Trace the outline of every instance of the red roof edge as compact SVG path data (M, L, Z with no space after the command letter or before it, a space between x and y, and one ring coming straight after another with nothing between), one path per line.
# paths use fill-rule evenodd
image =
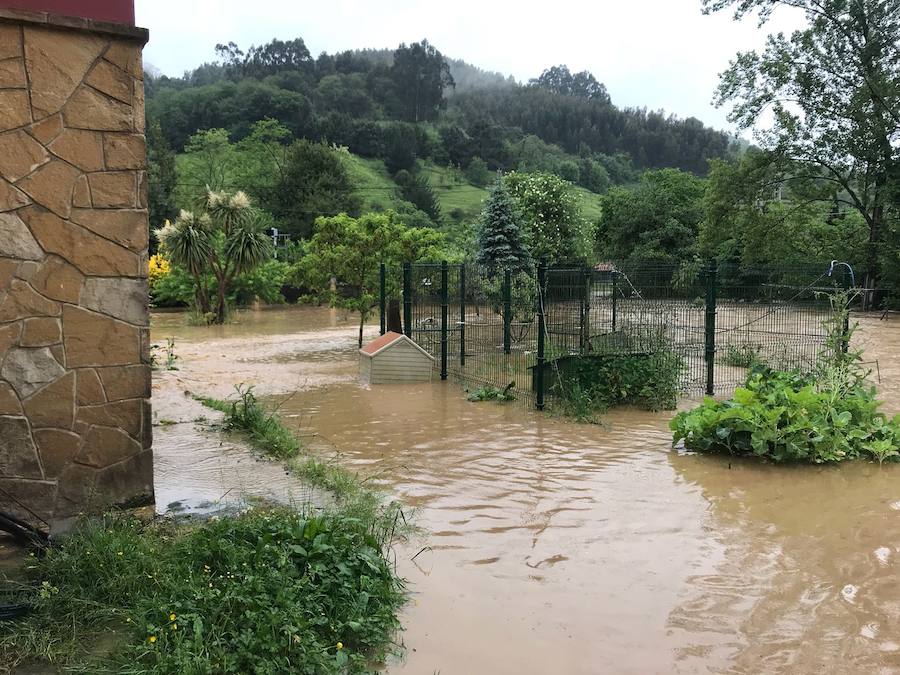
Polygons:
M391 331L380 336L360 349L360 351L366 354L371 355L400 338L404 338L402 334Z

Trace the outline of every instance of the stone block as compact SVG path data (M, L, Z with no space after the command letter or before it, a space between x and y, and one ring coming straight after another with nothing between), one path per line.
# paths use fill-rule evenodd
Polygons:
M71 200L76 179L81 175L78 169L63 161L54 158L17 183L17 187L30 196L37 203L52 211L63 218L68 218L71 210Z
M40 318L32 318L24 320L24 328L20 341L20 345L24 347L39 347L48 346L60 343L62 338L61 331L61 327L59 319L42 317Z
M75 372L69 370L67 374L22 401L24 411L33 428L48 428L71 429L74 422L75 410Z
M21 262L15 273L15 278L25 281L29 281L37 272L41 268L41 263L31 260Z
M101 59L94 66L85 81L91 86L109 96L130 105L132 97L132 77L121 69L108 61Z
M41 467L28 422L24 417L0 416L0 476L7 478L43 478Z
M43 263L41 268L31 280L31 284L34 289L46 297L62 302L77 303L80 297L84 277L76 268L57 256L49 256Z
M31 200L20 190L5 180L0 177L0 212L11 211L30 204Z
M119 41L113 40L103 57L133 77L139 79L143 79L142 56L142 49L140 45L131 42Z
M31 125L28 130L34 138L44 145L47 145L60 134L63 128L61 114L57 113Z
M44 252L24 221L20 217L17 212L0 212L0 256L10 257L22 260L41 260L44 256Z
M82 31L69 32L40 27L26 26L24 30L24 55L30 83L32 103L36 119L46 117L59 111L80 84L95 61L108 45L101 37Z
M87 176L82 174L76 182L73 192L72 205L77 208L92 208L92 203ZM71 213L69 218L72 218Z
M141 450L140 444L119 428L102 426L91 426L87 434L83 440L82 445L75 458L77 463L97 468L107 467L139 454Z
M22 56L21 37L21 29L18 25L9 23L0 23L0 59L8 59Z
M45 386L65 375L65 370L55 358L49 348L20 348L16 347L9 350L0 370L0 376L8 382L15 390L20 399L26 398Z
M18 344L22 326L21 322L17 323L13 323L0 326L0 364L2 364L4 357L10 349L12 347Z
M94 369L85 368L76 370L76 401L79 406L91 405L105 403L107 400L105 394L99 375Z
M33 317L59 316L60 312L60 307L58 303L47 299L37 293L27 282L18 279L11 281L10 288L5 299L0 305L0 322L4 322Z
M136 204L136 177L134 172L103 172L88 175L93 206L101 208L133 208Z
M32 433L44 472L45 477L50 479L59 477L65 469L74 459L81 444L81 438L73 432L59 429L35 429Z
M84 171L99 171L104 169L102 136L101 132L96 132L80 129L65 129L49 144L49 149L57 156Z
M142 418L141 407L141 399L132 399L91 406L79 406L76 412L76 421L82 424L115 427L122 430L135 439L140 439Z
M145 167L147 161L145 136L138 134L106 134L104 138L104 149L106 168L110 170L126 170L141 169Z
M17 130L0 134L0 156L3 160L0 164L0 176L13 183L30 174L36 169L50 160L50 155L43 146L23 130Z
M0 382L0 415L22 415L22 410L21 405L11 385L5 382Z
M27 91L20 89L5 89L0 91L0 132L18 128L27 125L32 121L31 110Z
M152 454L149 450L145 450L119 463L98 471L96 483L97 490L112 504L134 507L152 504L154 496L153 475L153 461Z
M149 366L143 365L130 365L105 368L98 368L98 373L108 400L113 401L142 398L151 398L151 372Z
M116 242L135 252L141 252L147 248L149 241L148 213L144 210L111 209L73 209L70 217L72 221L93 232L105 238Z
M6 60L0 60L0 88L24 88L28 85L25 73L24 62L22 59L8 59Z
M8 258L0 258L0 294L1 294L9 290L10 285L20 264L19 260Z
M17 212L28 225L44 251L64 257L85 275L113 277L117 276L132 277L146 276L146 270L141 268L141 260L138 255L73 223L64 221L51 212L31 205Z
M96 468L73 462L66 466L59 475L58 484L58 499L55 505L55 516L73 514L85 509L95 501Z
M70 367L128 365L139 363L140 355L140 328L132 326L103 315L77 307L66 305L63 310L63 336L68 363Z
M82 86L70 99L63 111L66 127L94 130L117 131L133 131L132 110L131 106L111 98L87 86Z
M81 306L133 324L142 325L148 325L148 285L146 279L89 278L85 282L81 297Z
M45 523L35 518L35 514L45 521L50 522L53 517L53 508L56 501L57 485L55 481L17 479L16 478L0 478L0 494L4 494L3 509L12 515L28 522L37 527L46 528ZM28 509L23 508L18 504L24 504Z
M133 105L133 131L144 135L146 122L145 115L145 97L143 83L142 81L134 80L132 107Z

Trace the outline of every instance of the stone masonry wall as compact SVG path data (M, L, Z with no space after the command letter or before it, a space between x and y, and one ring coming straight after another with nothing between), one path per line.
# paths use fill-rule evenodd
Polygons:
M0 510L56 523L92 505L152 502L152 474L147 289L148 212L140 29L129 28L133 35L58 26L44 15L22 19L11 10L0 12Z

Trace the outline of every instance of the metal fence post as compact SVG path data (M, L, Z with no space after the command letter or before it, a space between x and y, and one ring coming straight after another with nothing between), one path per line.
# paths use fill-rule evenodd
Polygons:
M591 269L586 267L582 269L582 291L580 301L580 322L579 345L579 353L584 355L586 346L589 350L589 323L590 303Z
M842 327L841 348L843 353L846 354L849 352L850 330L850 306L851 280L849 274L844 269L843 286L845 294L846 304L843 309L844 313L842 319Z
M540 263L538 267L537 276L538 287L536 297L536 308L538 320L537 355L535 377L536 399L536 406L537 410L543 410L545 405L544 398L544 377L545 355L545 322L544 299L543 295L545 290L546 274L546 267L544 263Z
M446 380L448 372L447 367L449 304L449 295L448 264L446 260L441 263L441 336L440 349L441 367L440 374L441 380Z
M705 337L704 357L706 362L706 395L714 395L714 373L716 346L715 346L716 312L717 268L716 262L713 258L708 265L706 277Z
M460 343L459 362L460 366L465 366L466 348L465 336L466 318L466 267L464 263L459 266L459 306L460 318L459 329Z
M611 318L612 328L611 332L616 332L617 324L617 287L618 271L611 271L612 290L611 293L612 298L611 301Z
M505 354L510 354L511 350L511 313L512 309L511 296L511 270L507 268L504 272L504 277L502 289L503 303L503 349Z
M404 332L407 337L412 337L412 272L411 263L405 262L403 265L403 328Z
M386 266L384 262L381 262L379 270L379 300L380 322L380 334L383 335L386 333Z

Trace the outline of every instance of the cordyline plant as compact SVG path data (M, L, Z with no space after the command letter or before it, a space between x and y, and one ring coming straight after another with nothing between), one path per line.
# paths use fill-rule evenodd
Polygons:
M208 323L222 324L226 316L228 290L236 275L251 271L272 256L272 242L265 233L257 210L253 208L247 195L240 191L233 194L208 191L205 211L199 214L183 210L175 221L156 231L156 236L171 261L187 270L193 276L196 308Z

